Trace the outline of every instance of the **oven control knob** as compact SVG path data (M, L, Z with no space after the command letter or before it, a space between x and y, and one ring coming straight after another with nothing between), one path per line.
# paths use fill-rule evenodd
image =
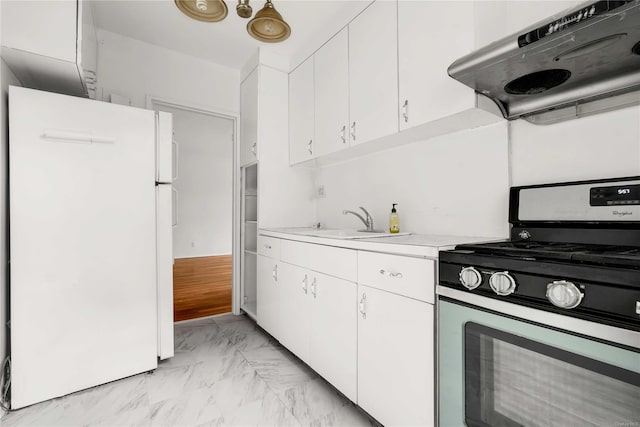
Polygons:
M497 272L492 274L489 280L490 286L494 292L498 295L502 296L506 296L511 294L515 291L516 283L513 277L509 273L505 271L506 272Z
M547 285L546 295L549 301L555 306L566 309L571 309L577 307L581 302L584 296L584 295L574 283L563 280L559 281L555 281Z
M482 275L478 270L473 267L466 267L461 270L459 275L459 279L462 285L467 289L472 290L478 287L482 282Z

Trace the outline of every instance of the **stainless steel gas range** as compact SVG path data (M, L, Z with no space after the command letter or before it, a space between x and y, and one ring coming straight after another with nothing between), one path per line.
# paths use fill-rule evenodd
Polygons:
M440 426L640 426L640 177L624 178L511 188L510 199L511 240L501 242L455 246L454 250L442 251L439 258L438 315L438 417Z

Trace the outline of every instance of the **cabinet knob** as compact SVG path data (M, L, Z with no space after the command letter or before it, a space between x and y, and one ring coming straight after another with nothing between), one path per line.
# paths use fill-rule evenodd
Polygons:
M360 314L361 314L363 319L366 319L365 302L366 298L366 294L364 292L359 302L359 308Z

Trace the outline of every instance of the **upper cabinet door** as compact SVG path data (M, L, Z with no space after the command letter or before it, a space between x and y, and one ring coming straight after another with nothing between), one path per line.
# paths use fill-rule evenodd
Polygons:
M314 57L315 65L315 136L318 155L327 154L349 147L349 34L346 27L317 51Z
M475 95L473 90L448 76L447 69L450 64L460 57L472 51L474 46L474 6L472 1L421 1L399 0L398 5L399 91L399 118L401 130L454 114L475 106Z
M378 0L371 5L359 16L349 24L349 69L351 144L358 144L398 132L398 115L396 106L398 101L397 22L397 2ZM430 19L429 23L440 18L439 14Z
M313 158L317 155L314 138L314 58L310 57L289 75L289 133L290 163L295 164Z
M240 167L258 160L257 132L258 102L258 92L259 66L241 83L240 128Z

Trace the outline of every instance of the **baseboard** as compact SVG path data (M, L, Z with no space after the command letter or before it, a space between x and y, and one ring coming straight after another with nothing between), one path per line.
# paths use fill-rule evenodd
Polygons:
M218 317L225 316L232 314L231 312L227 313L224 313L208 316L201 317L190 319L178 321L174 322L175 325L178 325L191 323L209 319L214 320ZM244 315L237 315L239 317Z

